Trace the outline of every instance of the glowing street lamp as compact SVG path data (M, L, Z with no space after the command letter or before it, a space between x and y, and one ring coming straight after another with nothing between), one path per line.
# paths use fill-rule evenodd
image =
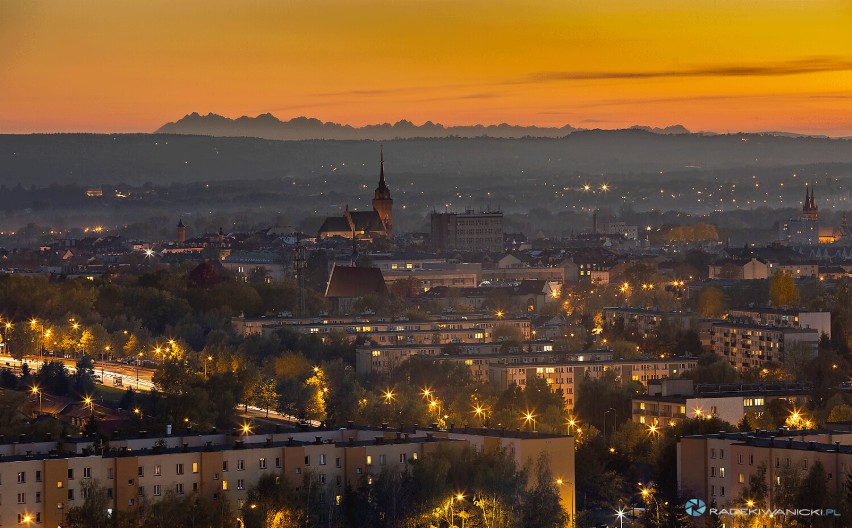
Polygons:
M251 425L248 423L243 423L242 427L241 428L241 432L243 436L246 436L251 433L252 429Z
M389 389L385 391L383 396L385 400L386 404L388 404L388 405L395 399L395 395L393 391Z
M207 379L208 373L207 374L208 363L213 359L211 355L207 355L205 359L204 366L204 378Z
M34 386L30 389L33 394L37 394L39 398L39 414L43 413L42 412L42 392L39 388L38 386Z
M623 528L623 524L624 518L626 514L626 509L623 508L616 511L616 516L618 519L620 523L620 528Z
M94 401L91 396L86 396L83 401L84 405L90 408L91 415L94 416Z
M526 411L522 416L523 419L527 425L532 424L533 431L536 431L536 416L533 412L529 411Z
M44 323L33 317L30 321L30 326L34 331L38 326L39 330L37 334L37 346L39 354L39 358L43 367L45 362L43 356L43 352L45 343L45 339L50 336L50 330L45 331Z

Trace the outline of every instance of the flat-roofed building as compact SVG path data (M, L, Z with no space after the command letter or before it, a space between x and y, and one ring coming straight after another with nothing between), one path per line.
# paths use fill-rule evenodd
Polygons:
M718 509L749 508L741 499L751 480L765 470L766 503L753 506L773 510L787 505L779 506L779 494L783 480L794 470L801 478L818 462L822 464L826 474L829 494L839 496L845 493L845 482L852 466L852 433L820 430L783 430L710 434L682 437L677 446L678 487L682 496L701 499L707 504L715 503ZM811 505L801 505L807 509Z
M169 495L185 496L198 493L216 500L227 496L231 508L240 508L248 496L248 490L265 474L281 475L297 487L309 473L332 504L336 504L349 487L354 487L386 470L401 470L439 449L482 448L504 448L521 469L544 454L549 460L551 470L559 481L559 496L572 519L575 514L574 444L572 436L482 429L419 429L402 427L396 430L356 427L351 424L342 429L319 429L282 433L237 435L225 434L152 435L146 438L113 438L110 442L111 451L96 454L92 440L78 439L20 445L0 444L0 481L3 503L0 509L0 526L32 525L62 526L66 509L82 505L89 485L96 483L106 489L109 499L108 507L114 511L128 512ZM28 446L25 454L16 452Z
M819 330L798 328L766 326L725 321L712 324L710 330L710 342L712 351L728 360L733 367L738 370L762 366L768 362L784 362L785 354L796 348L801 348L803 353L816 357L820 335Z
M814 329L818 331L820 335L825 334L830 340L831 336L831 313L810 311L795 309L760 307L741 307L728 310L728 319L732 321L739 321L746 320L758 325L795 328Z
M431 212L431 242L433 250L442 252L451 251L472 251L503 252L503 213L499 211L490 211L476 212L472 210L468 210L463 213L445 213Z
M553 391L561 391L565 402L566 409L570 410L574 409L576 389L584 379L598 379L609 373L613 373L618 383L634 381L645 385L652 380L678 376L683 372L694 369L697 365L696 358L663 358L614 359L594 361L588 361L581 354L572 360L543 362L534 364L502 363L492 363L489 368L489 381L499 389L504 390L514 384L520 387L525 387L529 378L534 377L544 379Z
M799 409L806 404L810 396L811 388L800 384L773 383L757 384L693 385L692 379L663 379L648 382L648 393L632 397L632 421L661 429L675 425L687 418L716 418L735 425L740 422L747 412L762 413L772 400L783 399Z
M694 318L693 314L673 311L669 312L639 308L615 307L605 307L602 311L605 327L610 329L620 327L625 330L637 333L640 337L645 338L655 336L658 328L665 322L671 325L676 329L681 330L689 328Z

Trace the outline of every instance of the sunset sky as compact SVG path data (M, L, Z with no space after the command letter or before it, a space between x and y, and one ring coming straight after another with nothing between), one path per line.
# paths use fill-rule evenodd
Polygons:
M419 124L427 120L453 125L481 123L616 128L637 124L657 126L684 124L688 129L723 132L780 130L852 137L852 2L845 0L386 0L223 1L3 0L0 4L0 132L148 132L193 111L236 117L270 112L283 120L302 115L354 125L409 120Z

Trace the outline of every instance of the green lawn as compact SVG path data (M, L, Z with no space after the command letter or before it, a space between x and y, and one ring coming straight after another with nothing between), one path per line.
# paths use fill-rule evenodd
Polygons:
M127 388L108 386L110 385L97 385L97 391L98 397L102 400L105 405L112 406L116 406L125 393Z

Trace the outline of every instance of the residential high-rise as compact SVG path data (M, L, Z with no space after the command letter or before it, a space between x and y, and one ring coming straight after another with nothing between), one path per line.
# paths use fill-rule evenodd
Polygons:
M476 212L472 210L468 210L463 213L444 213L432 212L431 217L431 246L436 251L477 251L502 252L504 248L503 241L503 213L499 211L490 211Z

